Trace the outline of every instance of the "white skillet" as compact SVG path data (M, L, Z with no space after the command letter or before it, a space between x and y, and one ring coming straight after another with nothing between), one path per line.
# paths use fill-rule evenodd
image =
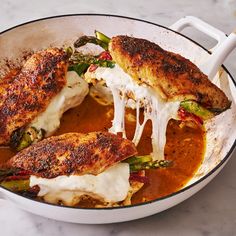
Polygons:
M126 34L147 39L155 42L165 49L178 53L194 62L209 76L211 80L223 89L232 102L231 109L218 116L206 124L207 130L207 140L206 151L203 163L195 175L183 189L168 196L146 203L124 207L111 208L105 209L86 209L58 206L39 202L19 195L0 187L0 197L9 201L13 202L16 206L35 214L58 220L69 222L93 224L98 224L119 222L132 220L155 214L171 207L190 197L202 188L217 175L229 159L236 145L236 86L232 77L224 67L219 69L219 67L227 56L236 46L236 35L233 33L227 36L222 32L197 18L189 16L183 18L178 21L169 28L146 21L120 16L88 14L57 16L38 20L19 25L0 33L0 74L4 72L4 58L8 58L14 60L22 56L22 51L37 50L51 46L55 46L70 45L80 36L84 34L91 36L96 29L110 36L121 34ZM208 51L199 44L177 32L188 26L194 27L217 40L217 44L211 51L211 56Z

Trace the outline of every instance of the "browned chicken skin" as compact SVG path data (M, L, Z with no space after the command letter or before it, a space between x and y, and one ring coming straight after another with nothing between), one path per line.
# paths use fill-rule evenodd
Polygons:
M21 70L11 81L7 80L4 85L4 81L1 81L0 94L0 145L6 145L9 143L11 135L17 129L28 125L37 115L45 110L54 96L59 93L66 83L66 79L65 75L67 70L67 55L63 50L56 48L50 48L33 54L26 62Z
M140 84L144 83L154 88L160 95L164 99L170 101L181 100L195 100L207 108L217 113L225 110L230 107L230 102L224 93L215 85L210 81L206 75L201 72L199 68L186 58L172 52L169 52L163 49L156 44L144 39L140 39L126 36L117 36L112 38L109 44L109 50L114 61L127 73Z
M116 163L136 154L137 154L137 150L132 142L128 140L107 132L92 132L87 134L77 133L68 133L58 136L53 136L30 146L17 154L8 162L8 166L14 167L29 171L34 175L46 178L53 178L62 175L79 174L77 175L91 174L96 175L102 172L109 167Z

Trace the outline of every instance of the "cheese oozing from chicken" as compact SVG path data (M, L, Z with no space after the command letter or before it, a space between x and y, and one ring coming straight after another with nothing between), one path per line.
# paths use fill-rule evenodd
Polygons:
M38 130L43 129L46 131L46 137L51 135L59 128L60 124L60 119L64 112L68 110L81 104L85 97L89 93L88 84L83 79L79 77L77 73L73 71L69 71L66 75L67 82L63 89L54 97L48 106L46 110L34 119L29 126L34 127Z
M177 112L179 108L180 102L167 102L161 99L160 97L151 87L144 84L139 85L126 73L116 64L114 68L98 67L95 71L91 72L88 70L84 76L89 83L95 79L99 81L105 80L106 85L110 90L113 96L114 108L114 117L110 131L114 133L122 132L124 138L126 137L125 126L125 106L130 106L136 109L136 130L132 141L137 145L141 138L145 124L150 119L152 123L152 144L153 150L152 155L154 160L164 160L164 149L166 141L166 130L168 122L171 118L177 119ZM141 124L139 117L141 108L144 108L144 120Z
M45 178L37 177L33 175L30 178L30 186L32 187L38 185L40 189L38 196L43 197L46 202L58 204L58 201L62 201L64 205L72 206L79 203L81 196L86 195L102 201L106 203L114 203L122 201L127 197L130 186L129 180L130 172L129 168L129 164L125 163L119 163L98 174L97 176L89 174L83 175L82 176L76 175L71 175L67 176L65 175L50 179Z

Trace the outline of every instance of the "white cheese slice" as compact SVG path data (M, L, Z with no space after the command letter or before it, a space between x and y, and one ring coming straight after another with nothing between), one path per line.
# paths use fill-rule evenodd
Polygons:
M155 91L150 87L144 84L139 85L126 73L117 65L113 68L98 67L95 71L91 72L86 72L85 77L88 78L94 78L99 81L104 80L107 86L110 90L112 92L114 104L114 118L112 122L112 126L109 131L115 133L122 132L124 137L126 137L125 130L125 124L124 120L125 114L125 106L136 108L136 128L133 140L136 146L139 142L145 125L148 119L152 121L152 143L153 151L152 155L154 160L164 160L164 149L166 141L166 130L168 122L171 118L177 119L177 113L179 106L180 102L169 102L163 101ZM139 117L140 107L144 107L144 120L142 124L140 124ZM133 96L133 100L128 98L131 92Z
M50 179L38 177L32 175L30 178L30 186L32 187L38 185L40 189L38 196L43 197L45 201L52 203L58 203L58 201L62 201L65 205L74 205L79 202L80 197L85 194L96 198L109 203L115 203L124 200L127 196L130 187L129 178L130 175L129 164L125 163L118 163L101 173L96 176L94 175L88 174L81 176L77 175L63 176L59 176L55 178Z
M73 71L69 71L66 75L67 82L63 89L54 97L48 106L46 110L34 119L29 126L32 127L32 126L39 130L43 128L46 132L46 137L51 135L59 128L60 124L60 119L64 112L71 108L75 107L82 103L82 102L89 91L87 82L80 78L77 73Z

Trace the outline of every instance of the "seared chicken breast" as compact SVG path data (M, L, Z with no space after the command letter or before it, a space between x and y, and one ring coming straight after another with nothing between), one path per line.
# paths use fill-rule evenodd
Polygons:
M109 51L114 61L139 84L146 84L155 89L164 100L171 101L194 100L210 110L217 113L225 110L230 107L230 102L224 93L215 85L209 80L207 76L200 71L200 69L189 60L178 54L164 50L158 45L147 40L125 36L117 36L112 38L109 44Z
M30 176L29 183L30 187L38 186L39 192L36 194L47 202L55 204L63 204L69 206L73 206L86 199L90 200L89 207L105 207L131 204L131 196L140 189L144 183L140 182L139 178L144 178L146 172L142 170L136 173L136 178L130 179L130 169L129 164L121 161L138 153L132 142L128 140L107 132L92 132L87 134L75 133L69 133L58 136L53 136L37 143L25 149L8 161L7 165L27 172ZM92 199L96 199L95 204Z
M77 133L68 133L58 136L53 136L37 143L27 148L20 152L11 159L9 161L7 165L29 171L34 175L45 178L54 178L61 175L68 175L72 174L81 175L88 174L97 175L116 163L136 154L137 154L136 148L132 142L128 140L107 132L92 132L87 134Z
M199 68L190 61L180 55L165 50L156 44L144 39L125 36L121 35L106 39L110 56L104 57L108 60L111 60L116 63L111 67L91 65L84 75L86 82L94 84L95 95L101 91L106 94L107 90L101 88L106 87L112 96L114 104L114 118L112 122L112 126L109 131L115 133L122 133L123 137L126 137L125 120L126 106L136 109L136 128L133 138L133 142L138 145L147 121L151 119L152 125L152 156L154 160L165 160L164 151L166 140L166 129L170 119L192 120L201 126L205 120L209 119L229 108L231 104L224 92L210 81L206 75L201 72ZM144 108L143 111L144 118L141 124L139 120L140 108ZM106 98L110 96L102 96Z
M62 49L54 48L50 48L45 50L37 52L30 57L23 66L20 72L12 79L5 82L1 81L0 96L0 145L4 144L5 145L9 144L11 134L16 130L29 124L36 116L44 111L54 96L60 92L66 83L66 79L65 75L67 70L67 66L68 62L67 55Z

